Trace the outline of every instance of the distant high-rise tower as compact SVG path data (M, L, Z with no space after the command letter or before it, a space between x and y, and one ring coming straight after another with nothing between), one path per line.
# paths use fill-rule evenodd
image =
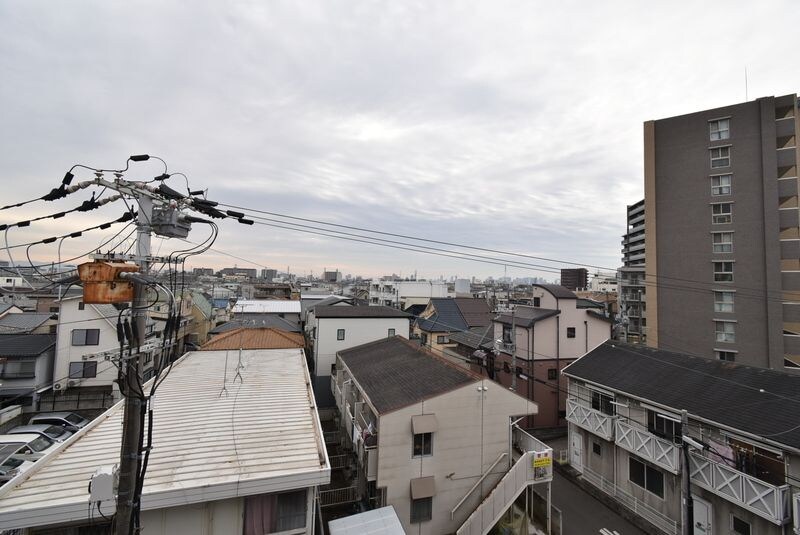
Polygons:
M647 314L647 345L761 367L800 370L800 214L796 134L800 129L797 94L788 94L644 123L644 151Z
M623 266L618 270L618 290L619 312L622 323L620 331L620 338L624 341L632 343L644 343L646 339L646 330L645 267L645 200L640 201L627 207L627 229L622 241Z
M561 286L573 291L588 288L588 270L585 268L569 268L567 269L561 269Z

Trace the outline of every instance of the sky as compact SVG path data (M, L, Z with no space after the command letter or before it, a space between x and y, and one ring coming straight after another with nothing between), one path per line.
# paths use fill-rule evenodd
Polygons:
M556 269L577 264L614 268L620 264L620 239L625 230L625 207L643 198L642 122L800 90L800 69L795 68L798 9L795 1L658 2L276 1L232 2L49 2L0 0L0 206L37 197L56 187L73 163L120 169L130 154L146 153L164 158L171 173L185 172L192 190L206 190L209 199L250 209L557 260L551 263L521 259ZM558 274L533 267L507 266L498 253L471 251L490 258L493 264L412 252L266 226L223 221L214 248L190 263L194 266L270 267L302 274L337 269L348 275L377 276L393 273L423 277L538 276L557 280ZM125 207L117 203L96 211L9 230L8 245L21 244L87 227L120 216ZM88 189L55 203L38 202L0 213L0 223L10 223L71 208L89 197ZM90 251L117 232L117 227L64 241L61 259ZM157 160L133 164L127 179L149 179L165 171ZM35 262L57 258L57 244L33 246L29 252ZM154 253L187 247L185 243L154 238ZM207 227L195 225L189 238L199 243L208 236ZM174 175L166 184L185 192L185 179ZM10 250L15 262L27 263L24 247ZM79 171L74 182L94 178L91 172ZM453 247L427 242L439 252Z

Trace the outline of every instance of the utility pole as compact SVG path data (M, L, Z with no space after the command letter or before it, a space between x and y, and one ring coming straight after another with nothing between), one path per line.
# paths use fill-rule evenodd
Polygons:
M144 402L134 393L130 393L125 398L123 418L123 431L120 458L118 491L116 509L116 535L131 535L131 530L134 499L138 499L135 491L138 485L140 446L140 439L142 431L142 416L145 409ZM124 378L135 377L137 385L142 383L142 367L139 350L145 340L147 319L147 286L141 282L134 281L134 298L132 316L136 329L136 351L129 360L121 359L120 365L124 367ZM153 205L152 199L146 195L139 195L137 200L140 208L137 220L137 249L136 261L140 268L140 275L146 276L149 268L149 262ZM130 381L126 379L126 388L130 390Z
M682 513L681 517L682 523L682 535L692 535L693 529L693 502L691 494L690 481L689 445L686 440L682 440L682 464L681 471L682 493ZM681 410L681 429L682 435L688 432L688 415L687 410Z
M515 320L515 308L513 308L511 316L511 338L512 374L512 379L511 390L516 391L517 383L516 360L516 343Z

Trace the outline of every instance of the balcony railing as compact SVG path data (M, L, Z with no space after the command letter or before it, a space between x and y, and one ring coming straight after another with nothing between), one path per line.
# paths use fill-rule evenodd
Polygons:
M622 448L675 474L679 473L680 465L679 449L673 443L658 437L645 430L618 419L615 423L616 430L615 435L615 443Z
M714 461L694 452L690 452L690 474L691 482L705 489L778 525L784 524L790 517L790 504L791 490L789 485L776 486L739 471L724 464Z
M320 506L323 507L339 505L351 503L358 501L357 487L355 486L325 490L320 490L319 497Z
M374 446L370 447L364 447L364 456L366 457L366 461L364 464L366 471L366 476L368 481L374 481L377 479L378 451L377 447Z
M613 424L615 417L603 413L598 410L593 409L580 404L576 399L567 398L567 420L572 423L595 434L609 441L613 440L614 434L614 428Z
M535 483L540 483L552 481L553 475L553 449L518 427L514 427L512 435L513 444L521 453L529 452L533 453L532 461L534 469L534 473L533 478Z

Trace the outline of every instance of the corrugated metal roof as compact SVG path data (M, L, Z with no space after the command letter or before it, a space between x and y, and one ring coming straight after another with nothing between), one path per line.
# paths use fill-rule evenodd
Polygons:
M303 335L299 333L292 333L270 328L244 328L240 328L217 335L201 346L202 350L213 350L256 349L280 349L303 348L305 343Z
M388 506L341 518L329 521L328 526L330 535L406 535L393 506Z
M238 314L245 313L295 313L299 314L301 311L301 305L299 300L247 300L239 299L233 307L233 312Z
M234 381L239 355L226 355L226 351L206 351L189 353L176 363L159 390L154 408L153 448L143 489L142 508L147 510L307 487L330 482L330 470L303 352L298 349L284 350L250 350L242 352L243 382ZM122 405L121 401L40 461L16 483L12 482L0 488L0 525L7 529L46 525L87 519L88 485L91 476L98 467L118 463L122 428ZM220 392L227 363L227 393ZM113 513L115 505L103 503L103 511L108 515Z
M222 324L211 330L209 334L216 334L236 329L241 327L252 328L268 327L275 328L289 332L301 332L299 320L283 318L274 314L248 314L238 316L238 318Z

